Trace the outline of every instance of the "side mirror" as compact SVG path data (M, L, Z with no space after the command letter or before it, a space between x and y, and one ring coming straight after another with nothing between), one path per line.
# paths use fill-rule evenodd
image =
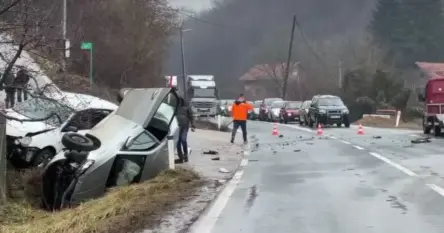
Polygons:
M418 100L421 102L425 102L425 98L424 94L420 93L418 95Z
M64 128L64 131L67 132L78 132L78 128L75 126L70 125L72 126L68 126Z

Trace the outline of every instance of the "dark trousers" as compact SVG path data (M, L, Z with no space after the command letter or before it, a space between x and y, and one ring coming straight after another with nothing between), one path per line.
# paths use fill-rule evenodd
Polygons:
M187 159L188 155L187 134L188 136L189 126L180 126L179 129L179 137L177 143L177 152L180 159Z
M17 89L17 102L22 102L22 96L23 94L23 99L25 102L28 98L28 94L27 91L26 91L22 89Z
M247 142L247 132L246 125L247 121L245 120L233 120L233 127L231 140L234 141L236 133L239 127L241 128L244 142Z
M14 107L15 103L15 95L16 89L14 88L6 88L5 91L6 96L5 100L6 108L10 108Z

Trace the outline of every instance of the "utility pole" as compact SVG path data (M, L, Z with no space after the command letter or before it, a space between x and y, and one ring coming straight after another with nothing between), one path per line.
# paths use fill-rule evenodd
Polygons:
M180 33L181 49L181 53L182 71L182 78L183 84L182 82L183 89L183 93L185 101L188 101L187 96L186 83L186 79L185 62L184 48L183 33L183 23L182 21L180 28Z
M343 77L342 62L343 61L339 61L338 64L338 84L339 88L342 88Z
M65 77L66 75L66 61L70 56L70 42L67 38L67 0L63 0L63 7L62 26L62 34L64 46L64 52L62 62L62 67Z
M289 75L290 70L290 64L292 52L293 42L294 38L294 34L296 23L296 15L293 16L293 21L291 33L290 42L289 47L287 60L286 67L285 75L282 94L283 95L282 97L285 101L286 97L286 92Z

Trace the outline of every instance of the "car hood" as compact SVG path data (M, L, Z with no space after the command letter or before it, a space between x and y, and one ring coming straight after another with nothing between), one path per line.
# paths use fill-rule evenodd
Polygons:
M271 108L271 110L273 113L277 115L278 113L279 115L280 109L281 108Z
M23 137L28 133L32 133L47 130L51 130L57 128L51 125L50 125L43 121L29 122L21 122L13 120L7 120L6 127L6 135L16 137ZM25 120L30 119L10 109L9 109L5 111L7 115L16 118Z

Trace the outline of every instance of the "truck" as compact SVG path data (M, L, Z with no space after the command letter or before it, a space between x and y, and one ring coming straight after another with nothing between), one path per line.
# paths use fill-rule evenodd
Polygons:
M187 75L185 80L180 80L180 77L176 76L166 76L166 81L168 87L176 88L177 92L182 96L186 95L187 99L190 103L192 108L193 114L198 117L213 117L217 115L218 111L218 90L216 86L215 80L213 75ZM185 84L181 83L185 81Z
M416 65L420 68L422 76L426 78L426 83L425 87L418 95L418 100L424 104L423 110L424 114L423 115L422 126L424 134L430 134L432 130L435 136L439 136L441 133L444 126L444 63L438 63L416 62Z

